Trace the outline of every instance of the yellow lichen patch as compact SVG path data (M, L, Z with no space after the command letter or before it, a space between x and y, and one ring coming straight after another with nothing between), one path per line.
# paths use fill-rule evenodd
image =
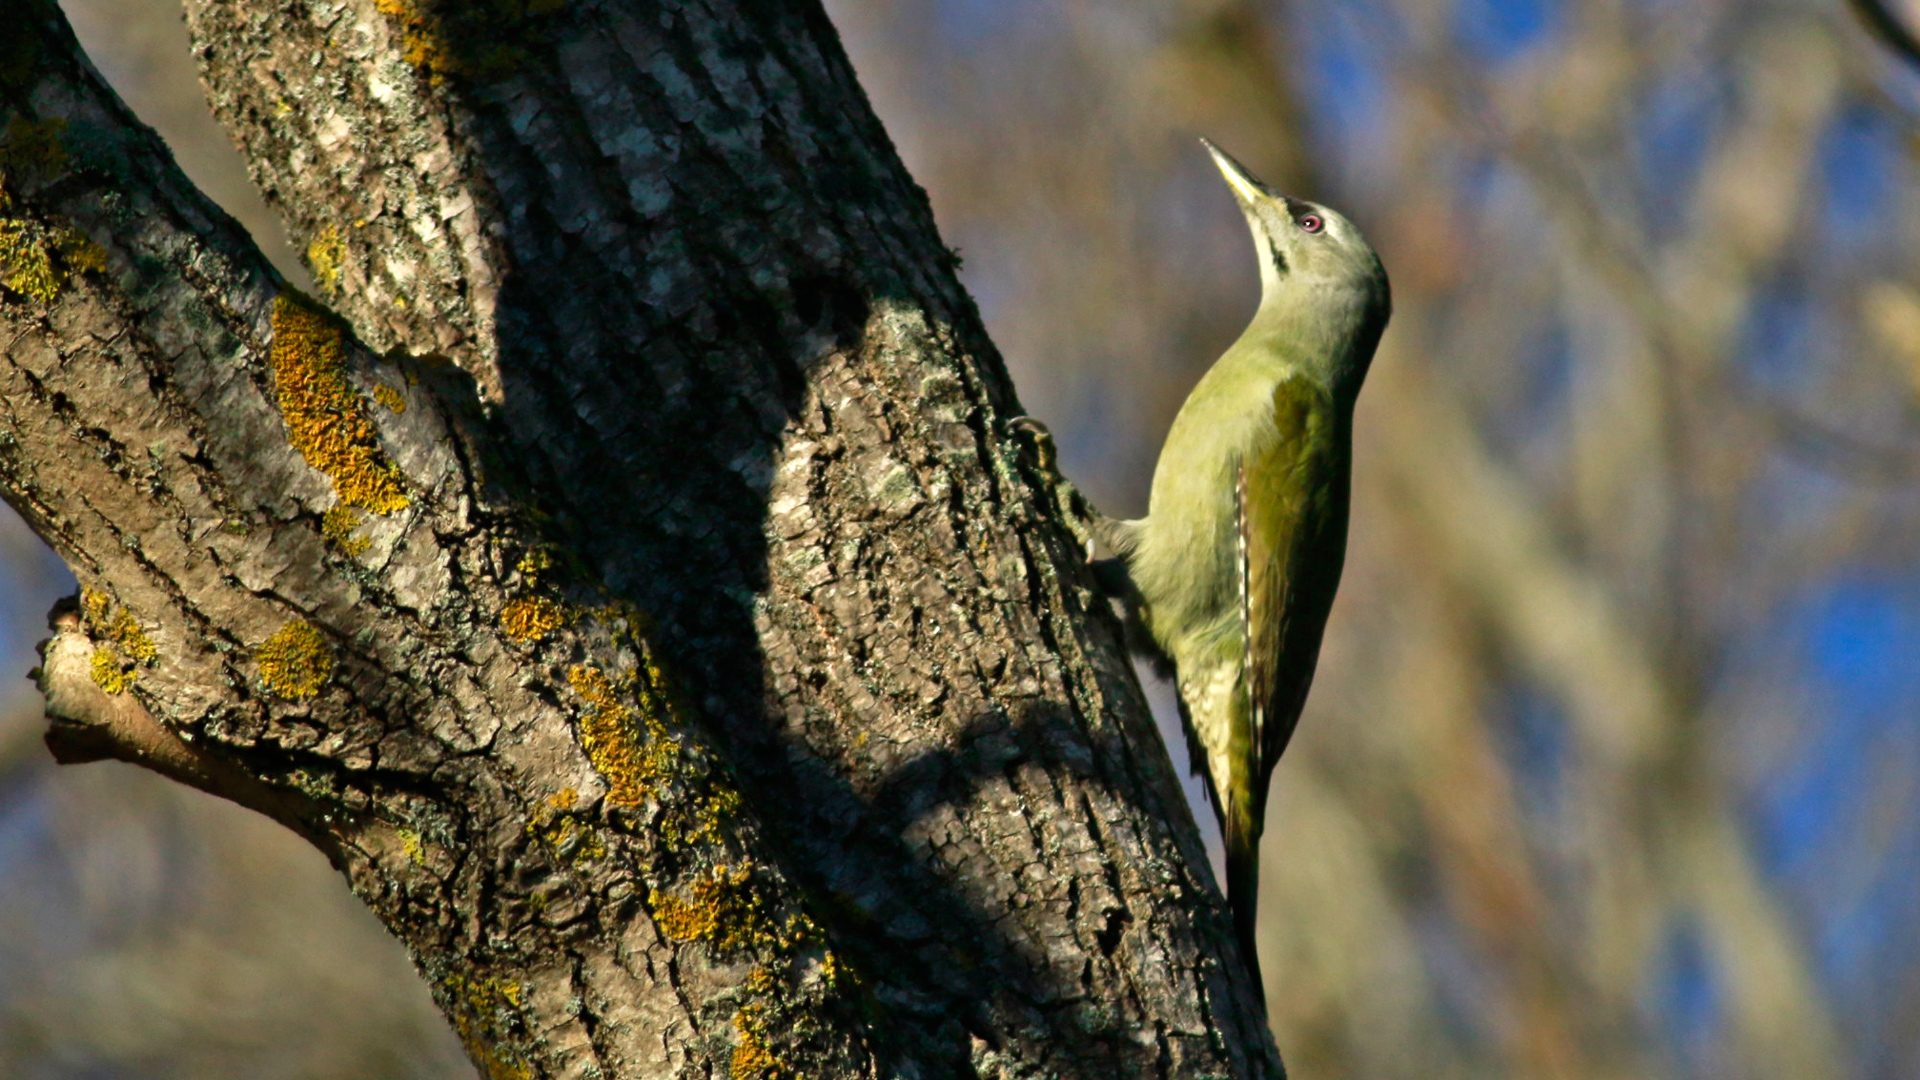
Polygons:
M308 464L329 476L341 503L385 516L409 506L397 468L381 454L376 432L363 399L348 381L343 329L332 317L289 292L276 299L272 319L272 357L279 403L291 442Z
M71 273L102 273L107 269L106 250L74 230L62 227L54 238L61 257Z
M553 560L551 548L541 546L528 551L518 562L515 567L516 572L526 578L529 584L536 583L544 572L551 568Z
M450 76L488 82L511 74L528 59L527 43L535 20L563 9L566 0L376 0L376 8L394 22L400 33L404 60L437 86Z
M653 717L648 717L647 730L642 731L633 708L622 699L633 689L631 676L617 684L598 668L576 666L569 670L568 683L587 705L580 718L581 742L590 760L608 785L607 802L627 808L641 807L651 795L653 783L665 775L679 747Z
M397 836L401 843L403 851L412 863L419 866L426 866L425 853L421 836L416 830L402 826L396 829Z
M306 250L306 260L316 282L326 291L335 292L339 286L346 255L344 240L338 228L333 223L327 223L318 230Z
M117 610L109 624L108 635L115 645L130 659L142 665L151 665L157 662L158 657L157 648L131 613L123 607Z
M109 643L132 660L148 666L157 661L157 649L138 621L129 610L116 604L108 592L84 587L81 596L81 614L84 623L94 641Z
M569 787L549 799L526 827L526 833L546 847L556 859L578 866L600 860L607 855L606 843L592 825L581 815L573 812L578 802L578 793Z
M508 636L525 643L535 643L545 638L566 623L567 617L562 604L545 597L516 597L503 605L499 618L502 629Z
M385 383L377 383L372 394L376 400L390 411L397 414L406 412L407 403L403 395L397 388Z
M766 1043L758 1006L749 1005L737 1012L733 1018L733 1024L740 1040L731 1054L730 1073L732 1080L777 1080L784 1072L784 1065L773 1053Z
M757 886L751 865L733 869L722 864L694 879L684 896L650 889L647 906L663 935L677 942L704 942L724 952L750 948L763 953L784 953L817 937L817 927L805 915L790 915L784 922L775 918L766 892Z
M106 267L106 252L71 225L58 221L42 221L10 214L13 200L8 188L9 179L55 175L65 164L67 155L60 139L65 120L34 121L17 115L9 123L0 146L0 286L17 295L49 304L57 298L74 273L103 271Z
M531 1080L532 1069L523 1052L513 1045L515 1031L524 1027L524 990L517 984L500 978L470 978L456 974L446 979L444 984L451 1007L448 1011L457 1033L472 1058L491 1080Z
M695 897L691 902L657 890L650 891L649 906L662 933L672 940L684 942L710 940L717 936L720 924L717 910L710 904L702 903L697 886Z
M320 632L304 621L296 619L283 627L255 650L254 658L263 682L275 693L290 699L301 699L315 696L332 673L334 661L331 649Z
M857 982L856 976L834 950L826 949L822 958L822 978L828 989L838 989Z
M740 808L739 792L729 786L710 780L705 791L692 798L682 813L666 815L660 822L660 837L671 848L681 848L698 843L717 844L724 835L726 824Z
M352 508L344 504L337 504L324 513L320 530L340 551L353 558L363 553L371 546L371 539L353 535L360 523L358 513Z
M46 245L35 235L33 223L11 218L0 218L0 285L17 294L47 303L56 298L60 290L60 280Z
M158 650L136 617L123 606L117 605L107 592L83 587L80 606L83 623L96 648L89 663L92 680L109 694L125 693L137 679L139 667L151 667L158 663Z
M581 745L609 785L608 804L633 809L653 797L663 805L655 824L659 838L672 850L722 842L741 802L738 792L699 755L687 753L675 733L685 728L684 711L659 665L635 629L637 614L612 627L615 640L639 649L643 660L641 671L613 678L596 668L576 667L569 672L569 683L587 706L580 719ZM598 619L608 609L587 609L585 617ZM674 797L662 797L660 788L674 786Z
M83 621L90 630L97 633L104 626L112 604L111 598L106 592L84 587L81 594L81 613Z
M50 225L22 218L0 216L0 285L13 293L44 303L52 303L60 294L74 273L102 271L106 268L105 251L72 227L61 224ZM8 209L8 201L0 190L0 210Z
M112 651L100 647L92 655L90 662L90 674L93 681L109 694L117 695L129 690L137 678L137 671L122 664Z

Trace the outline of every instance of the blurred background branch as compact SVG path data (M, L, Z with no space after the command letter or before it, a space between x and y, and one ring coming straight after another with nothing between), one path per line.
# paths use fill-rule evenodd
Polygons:
M1911 64L1920 67L1920 40L1916 40L1908 24L1881 0L1850 0L1851 5L1864 25L1891 50Z
M1242 223L1193 138L1207 133L1280 187L1339 206L1367 229L1394 276L1397 313L1360 406L1355 538L1308 717L1275 782L1263 891L1271 1017L1299 1077L1887 1078L1920 1071L1920 189L1914 182L1920 51L1891 6L1617 0L1360 0L1335 6L1223 0L1147 4L1105 0L833 0L828 7L908 164L925 187L1031 411L1056 431L1066 468L1106 510L1139 514L1159 441L1190 384L1251 314L1258 284ZM466 1069L403 962L327 871L267 823L110 765L51 771L22 697L0 737L0 1072L12 1076L453 1076ZM176 13L122 0L68 0L92 53L200 180L272 243L281 243L195 96ZM23 673L60 573L21 533L0 533L9 573L7 654Z

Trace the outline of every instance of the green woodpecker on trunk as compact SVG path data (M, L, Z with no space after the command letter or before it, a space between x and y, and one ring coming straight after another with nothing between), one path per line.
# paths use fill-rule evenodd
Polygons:
M1225 843L1228 896L1243 957L1259 985L1255 938L1258 856L1269 778L1291 738L1312 681L1324 628L1343 568L1348 520L1352 423L1356 398L1391 309L1384 266L1357 228L1335 211L1274 192L1212 143L1202 140L1232 189L1254 236L1263 283L1262 301L1249 326L1197 383L1177 415L1156 466L1147 517L1129 522L1103 517L1073 491L1067 505L1098 546L1112 550L1102 580L1126 600L1143 648L1172 665L1196 770L1207 775ZM1043 428L1028 422L1046 450L1043 468L1052 469L1052 448Z

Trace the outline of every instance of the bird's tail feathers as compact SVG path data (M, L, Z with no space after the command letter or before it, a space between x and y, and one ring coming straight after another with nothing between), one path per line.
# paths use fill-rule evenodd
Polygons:
M1259 882L1259 826L1252 812L1251 800L1232 799L1223 816L1223 826L1228 900L1231 907L1236 939L1243 960L1264 1005L1264 987L1256 948L1257 898Z

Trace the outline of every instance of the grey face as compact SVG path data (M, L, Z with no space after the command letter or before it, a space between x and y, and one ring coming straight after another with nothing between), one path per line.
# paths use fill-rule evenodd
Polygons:
M1247 217L1262 258L1262 278L1267 290L1310 284L1347 286L1363 292L1384 291L1385 281L1378 258L1357 228L1337 211L1274 191L1211 142L1203 140Z
M1203 140L1240 203L1259 253L1263 286L1261 306L1250 329L1287 340L1290 362L1324 380L1349 402L1357 393L1391 312L1390 290L1382 263L1356 227L1337 211L1273 191L1213 144Z

